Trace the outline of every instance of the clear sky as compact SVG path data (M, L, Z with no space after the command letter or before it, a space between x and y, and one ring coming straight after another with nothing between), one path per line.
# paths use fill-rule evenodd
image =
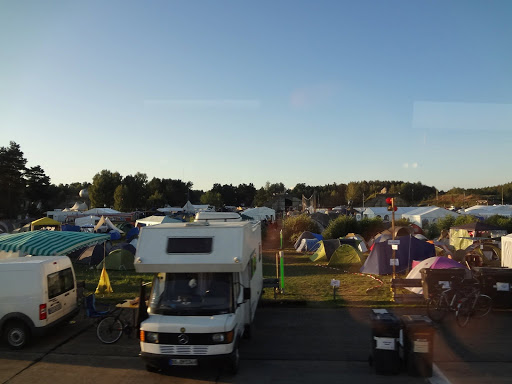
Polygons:
M446 190L452 187L483 187L512 181L507 170L512 158L512 1L415 1L340 1L273 1L19 1L0 1L0 147L17 141L31 166L41 165L54 184L89 181L104 168L125 175L143 172L152 177L180 179L193 182L194 188L209 190L215 182L226 184L282 182L290 188L299 183L318 185L373 179L417 181Z

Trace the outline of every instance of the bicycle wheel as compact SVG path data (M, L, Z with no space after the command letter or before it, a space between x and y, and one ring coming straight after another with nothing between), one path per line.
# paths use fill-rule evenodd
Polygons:
M475 304L474 311L474 313L473 313L475 317L480 318L486 316L490 311L492 307L492 298L486 295L479 295Z
M471 298L466 298L462 299L460 303L458 305L456 312L456 318L457 324L461 327L465 327L469 322L473 310L474 298L470 297Z
M427 303L427 314L432 321L436 322L440 322L444 318L446 314L449 310L449 305L445 294L441 293L440 295L430 298Z
M100 341L106 344L110 344L114 343L118 341L122 335L123 331L123 324L118 318L113 316L109 316L101 320L97 327L97 336Z

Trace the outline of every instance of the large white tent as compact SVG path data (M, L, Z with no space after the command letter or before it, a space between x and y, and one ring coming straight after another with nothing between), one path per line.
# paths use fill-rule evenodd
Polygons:
M508 234L510 235L502 236L501 239L501 266L504 267L512 268L512 234Z
M84 212L85 215L90 215L103 216L120 214L122 212L109 208L94 208Z
M379 217L386 221L392 221L392 212L387 210L387 207L367 207L363 212L363 218L367 218L371 219L374 218ZM403 217L404 214L413 210L417 207L397 207L397 211L395 211L395 219L399 219Z
M420 207L406 213L402 215L402 218L407 219L412 223L416 224L420 227L423 228L424 225L429 225L435 223L440 219L449 216L457 217L460 215L450 210L434 206L429 206L427 207Z
M258 207L254 208L251 208L241 212L242 215L250 217L255 220L263 220L268 219L275 220L276 216L275 210L267 207Z
M170 218L172 217L166 216L150 216L145 218L136 221L136 226L146 226L162 224L167 223L171 223L182 222L181 220Z
M490 216L498 215L508 217L512 217L512 205L495 205L491 206L483 205L478 205L471 207L464 210L464 213L485 218L492 217Z
M82 227L88 226L92 226L93 227L99 222L101 218L98 216L91 215L89 216L77 218L75 220L75 225Z

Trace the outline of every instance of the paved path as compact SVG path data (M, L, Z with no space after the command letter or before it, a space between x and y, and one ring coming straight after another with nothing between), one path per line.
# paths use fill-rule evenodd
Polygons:
M175 369L165 375L146 372L138 354L138 340L124 337L114 345L104 345L99 342L89 321L79 316L76 323L63 327L57 332L37 341L26 350L13 352L0 344L0 383L35 383L42 384L75 383L165 383L309 383L338 382L361 383L426 383L426 379L409 377L405 372L395 376L377 376L367 362L370 349L370 334L369 309L260 308L257 313L254 339L241 344L242 363L239 375L231 376L219 366L209 366L198 369ZM467 329L461 329L451 320L438 329L435 341L435 361L441 372L428 381L434 384L445 383L444 374L452 384L465 383L511 383L512 337L510 326L512 313L493 313L486 319L470 323ZM399 314L424 314L424 309L394 310Z

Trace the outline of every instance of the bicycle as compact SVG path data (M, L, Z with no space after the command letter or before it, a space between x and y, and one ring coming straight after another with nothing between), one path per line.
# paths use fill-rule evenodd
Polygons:
M461 279L454 276L451 278L452 284L452 288L445 289L440 293L432 295L427 302L427 314L434 322L438 322L442 321L448 312L455 312L456 317L457 317L460 306L463 300L468 294L471 288L468 280L474 282L474 279Z
M103 343L108 344L112 344L116 342L120 339L123 334L130 335L135 328L132 324L123 322L121 318L124 308L117 308L98 322L96 333L99 340Z
M469 322L472 316L479 318L486 316L491 310L492 306L492 298L486 295L480 293L480 289L478 286L474 288L473 292L468 295L462 300L460 304L457 312L456 317L457 322L460 327L465 327Z

